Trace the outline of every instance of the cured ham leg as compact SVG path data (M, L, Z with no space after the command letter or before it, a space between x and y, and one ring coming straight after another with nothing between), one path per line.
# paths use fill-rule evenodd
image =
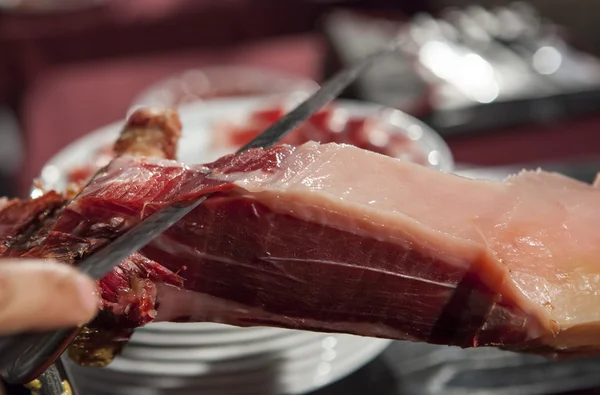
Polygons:
M600 346L600 234L594 228L600 221L600 189L559 175L541 172L524 172L501 182L470 180L346 145L310 143L295 147L284 145L225 157L211 164L187 166L169 159L122 155L101 171L61 213L45 235L25 255L58 257L73 263L162 207L217 192L197 209L100 281L105 309L78 340L72 354L79 363L100 364L107 362L135 327L154 321L210 321L242 326L270 326L437 343L464 347L491 346L548 354L595 352Z

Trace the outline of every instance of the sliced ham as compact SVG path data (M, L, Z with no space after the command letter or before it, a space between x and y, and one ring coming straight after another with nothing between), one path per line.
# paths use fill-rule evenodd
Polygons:
M143 250L142 255L184 278L183 287L163 286L157 287L157 321L212 321L242 326L264 325L419 341L462 346L497 345L512 349L569 351L596 346L600 316L600 264L600 238L592 229L600 220L600 190L556 174L524 172L501 183L465 179L349 146L309 143L296 148L284 146L227 157L207 166L184 166L176 162L125 157L116 160L69 205L56 225L55 231L91 241L121 232L160 207L213 192L220 192Z
M65 209L27 256L57 257L72 264L162 207L213 193L208 200L148 246L124 262L99 283L105 308L77 340L70 354L80 363L100 365L106 355L114 356L135 327L154 321L210 321L242 326L270 326L456 345L463 347L490 346L548 354L595 352L600 346L600 235L594 228L600 221L600 189L559 175L541 172L524 172L499 182L466 179L350 146L309 142L297 147L285 145L228 156L208 165L187 166L173 160L135 156L125 152L101 171Z

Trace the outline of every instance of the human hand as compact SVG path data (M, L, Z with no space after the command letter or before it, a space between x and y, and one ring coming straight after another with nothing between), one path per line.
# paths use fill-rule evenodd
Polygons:
M99 306L99 299L96 292L96 285L93 280L79 273L73 268L64 264L46 260L38 260L22 259L0 261L0 335L29 331L48 330L79 325L89 322L95 315Z
M96 293L96 285L93 280L79 273L72 267L51 261L23 259L0 261L0 335L4 335L22 332L48 330L80 325L89 322L95 315L99 306L99 299ZM0 382L0 395L5 393Z

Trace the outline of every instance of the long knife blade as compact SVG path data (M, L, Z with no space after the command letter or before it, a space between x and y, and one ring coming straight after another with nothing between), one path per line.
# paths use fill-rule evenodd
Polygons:
M131 254L141 249L209 198L210 194L193 201L175 204L159 210L85 259L77 266L79 270L95 279L100 279ZM36 334L22 334L0 338L0 376L10 383L24 383L36 377L51 365L67 346L70 341L77 333L79 329L75 328L70 330L65 330ZM306 100L247 144L237 151L242 152L252 148L267 148L277 144L280 140L328 103L335 99L347 87L367 68L398 48L398 43L393 44L364 58L355 64L339 72L330 79L317 91Z

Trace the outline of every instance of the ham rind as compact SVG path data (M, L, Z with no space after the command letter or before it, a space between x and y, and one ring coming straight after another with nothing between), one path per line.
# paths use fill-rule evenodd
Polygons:
M63 212L45 243L51 246L53 237L66 236L86 241L92 249L110 240L161 207L214 193L208 200L140 252L143 257L159 264L183 281L162 281L160 274L152 277L156 313L149 317L158 321L210 321L242 326L270 326L456 345L463 347L493 346L551 354L587 352L599 347L600 297L600 237L593 229L600 219L600 190L559 175L540 172L524 172L501 183L466 179L345 145L308 143L299 147L281 146L229 156L206 166L185 166L172 160L126 157L116 158ZM96 323L101 328L118 328L123 312L106 308Z

